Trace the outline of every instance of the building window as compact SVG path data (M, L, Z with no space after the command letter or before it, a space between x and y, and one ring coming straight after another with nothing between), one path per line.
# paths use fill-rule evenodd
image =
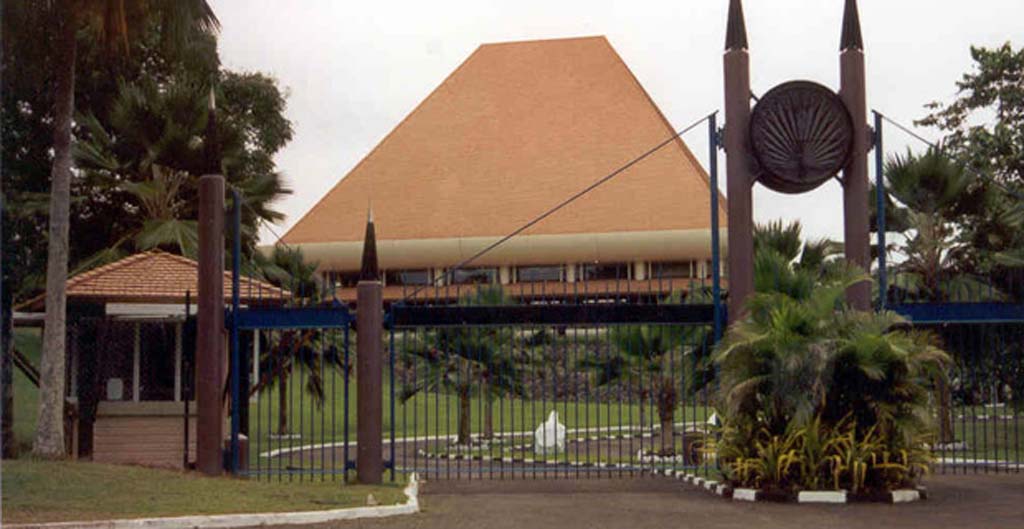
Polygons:
M579 279L584 281L595 280L626 280L630 278L628 263L588 263L580 265L580 270Z
M498 273L496 268L470 268L466 269L457 269L450 275L452 284L493 284L497 283Z
M181 390L182 334L181 324L173 321L159 321L105 320L99 332L99 340L103 345L98 351L100 400L119 401L171 401L179 399Z
M335 288L352 288L356 287L359 281L360 272L358 271L345 272L333 271L329 271L325 273L325 278L329 284Z
M663 279L692 278L696 277L696 263L692 261L679 261L677 262L656 262L651 264L651 279Z
M139 323L140 337L139 400L146 401L167 401L176 400L175 389L175 382L177 366L180 357L176 354L177 338L176 324L172 323Z
M558 282L563 280L563 273L564 267L561 265L551 265L547 266L535 266L517 267L516 272L517 282Z
M385 271L385 284L394 286L407 285L427 285L432 284L430 277L430 273L428 269L414 269L412 270L393 270Z

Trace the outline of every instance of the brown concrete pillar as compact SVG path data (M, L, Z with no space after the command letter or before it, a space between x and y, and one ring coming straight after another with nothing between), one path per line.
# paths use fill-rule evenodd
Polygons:
M844 204L844 233L845 255L848 262L855 264L866 272L870 271L870 253L868 195L868 153L871 143L867 117L864 51L855 0L847 0L844 15L840 51L840 95L853 119L854 139L851 160L843 172ZM860 310L871 309L871 284L865 281L851 287L847 290L847 299L851 306Z
M219 475L223 472L222 447L224 421L224 409L222 401L225 362L223 277L224 263L224 178L220 175L204 175L199 181L199 237L198 294L195 372L197 411L197 446L196 450L197 470L208 475Z
M357 383L357 479L362 484L379 484L382 480L383 470L382 447L382 390L383 324L382 285L380 281L360 281L357 286L357 313L356 317L357 347L357 363L356 367Z
M750 114L750 84L748 47L740 0L732 0L730 4L724 60L725 116L724 144L727 156L726 169L728 200L727 218L728 222L728 316L731 321L735 321L745 313L744 302L753 291L753 253L752 178L751 173L748 134Z
M383 322L383 291L377 259L375 229L371 210L367 221L359 282L357 286L357 312L356 316L357 350L356 370L357 382L357 480L364 484L379 484L382 480L383 470L382 447L382 400Z

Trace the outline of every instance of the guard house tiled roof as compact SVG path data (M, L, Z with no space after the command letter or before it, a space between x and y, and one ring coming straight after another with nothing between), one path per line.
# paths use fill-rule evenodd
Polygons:
M188 291L195 304L198 288L198 263L192 259L158 250L135 254L117 261L76 275L68 279L66 287L69 300L105 302L169 303L183 303ZM240 298L244 303L267 302L279 301L287 296L287 291L262 281L243 276L240 280ZM44 306L44 294L23 303L20 310L42 310ZM232 289L232 274L226 271L223 275L224 295L226 300L230 300Z
M670 137L674 130L606 38L592 37L486 44L479 47L331 190L282 237L290 245L361 241L368 203L373 205L378 238L396 240L502 236ZM675 230L708 230L710 222L710 190L707 175L683 141L678 139L523 234L547 235ZM720 201L722 226L726 221L724 199ZM686 72L670 66L666 72Z

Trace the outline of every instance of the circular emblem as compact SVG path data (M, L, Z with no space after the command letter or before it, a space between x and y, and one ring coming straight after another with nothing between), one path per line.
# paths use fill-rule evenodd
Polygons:
M793 194L812 190L837 174L849 161L853 144L853 125L852 120L842 100L831 89L810 81L790 81L774 87L761 98L754 108L751 116L749 133L753 154L760 167L759 181L774 191Z

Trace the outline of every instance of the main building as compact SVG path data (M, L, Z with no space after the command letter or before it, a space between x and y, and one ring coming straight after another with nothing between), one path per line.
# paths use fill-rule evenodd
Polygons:
M401 299L417 289L448 295L459 291L458 285L488 283L505 285L510 294L526 297L533 293L605 296L610 292L663 293L703 280L710 275L710 192L708 176L680 138L460 270L451 268L675 134L673 128L604 36L489 44L480 46L285 234L282 242L299 249L339 286L339 298L350 299L357 278L368 207L372 207L387 300ZM719 201L724 248L725 199Z

